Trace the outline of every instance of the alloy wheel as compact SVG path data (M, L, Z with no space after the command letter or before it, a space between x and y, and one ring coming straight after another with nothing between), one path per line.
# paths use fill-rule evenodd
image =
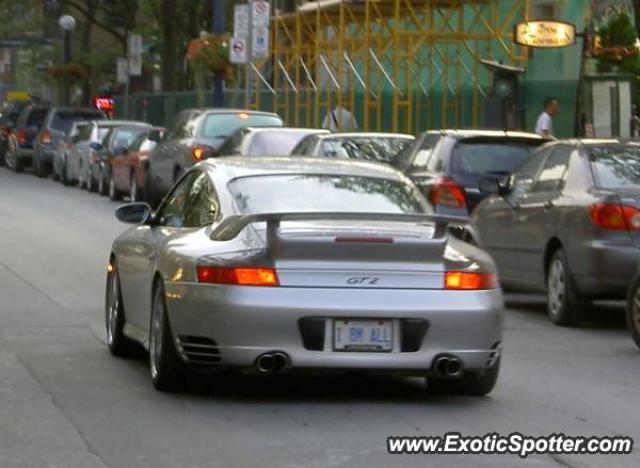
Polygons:
M549 307L551 314L555 316L561 313L565 299L565 276L564 267L560 259L556 258L553 262L549 271L547 284Z
M130 179L130 201L135 203L138 199L138 188L136 178L132 175Z
M106 320L107 340L109 345L113 346L117 325L119 319L118 315L120 306L119 284L116 271L110 272L109 283L109 301Z
M155 379L158 375L161 363L162 343L163 335L164 307L162 295L157 290L153 306L151 321L149 342L150 364L152 377Z
M635 333L640 334L640 288L637 288L634 297L629 326L633 327Z

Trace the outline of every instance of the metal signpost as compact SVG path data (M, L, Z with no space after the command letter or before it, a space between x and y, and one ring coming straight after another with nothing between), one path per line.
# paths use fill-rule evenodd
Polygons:
M230 62L240 64L245 63L245 107L249 108L251 104L251 76L254 60L264 58L269 55L269 27L271 7L269 1L263 0L248 0L247 5L236 5L234 9L234 38L231 42L230 53Z

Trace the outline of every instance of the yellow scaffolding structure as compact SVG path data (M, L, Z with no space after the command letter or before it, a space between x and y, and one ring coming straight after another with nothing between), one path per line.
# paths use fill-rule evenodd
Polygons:
M333 106L340 105L353 111L363 130L388 130L414 133L429 128L469 125L478 126L481 122L483 102L489 82L489 72L481 66L480 59L490 59L521 66L526 64L527 52L512 42L513 24L527 18L529 0L319 0L304 3L296 13L276 16L272 20L272 53L269 59L256 67L254 107L269 107L281 114L289 125L317 127Z

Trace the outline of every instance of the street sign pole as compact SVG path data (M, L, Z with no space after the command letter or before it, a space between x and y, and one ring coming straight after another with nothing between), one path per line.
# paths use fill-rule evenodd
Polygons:
M225 2L220 0L212 0L212 11L213 17L212 19L213 33L219 35L224 35L226 26L225 23ZM224 73L219 71L214 73L213 105L215 107L224 107Z
M253 45L252 47L254 30L253 21L253 0L248 0L247 4L248 14L248 21L247 46L247 58L245 68L245 108L249 110L251 103L250 95L251 91L250 77L251 71L251 65L253 61Z

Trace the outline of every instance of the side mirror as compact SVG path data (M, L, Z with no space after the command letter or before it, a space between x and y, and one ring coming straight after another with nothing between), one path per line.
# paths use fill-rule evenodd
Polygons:
M125 147L118 147L120 148L116 148L113 153L114 156L121 155L125 155L128 153L128 149Z
M162 134L163 132L156 130L152 130L154 131L149 132L148 139L153 142L157 143L161 141L162 139Z
M134 203L128 203L120 206L116 209L115 214L116 218L123 223L136 224L144 224L150 219L152 211L151 207L147 203L139 202Z
M101 144L97 142L91 142L89 145L90 148L95 151L99 151L101 148Z

